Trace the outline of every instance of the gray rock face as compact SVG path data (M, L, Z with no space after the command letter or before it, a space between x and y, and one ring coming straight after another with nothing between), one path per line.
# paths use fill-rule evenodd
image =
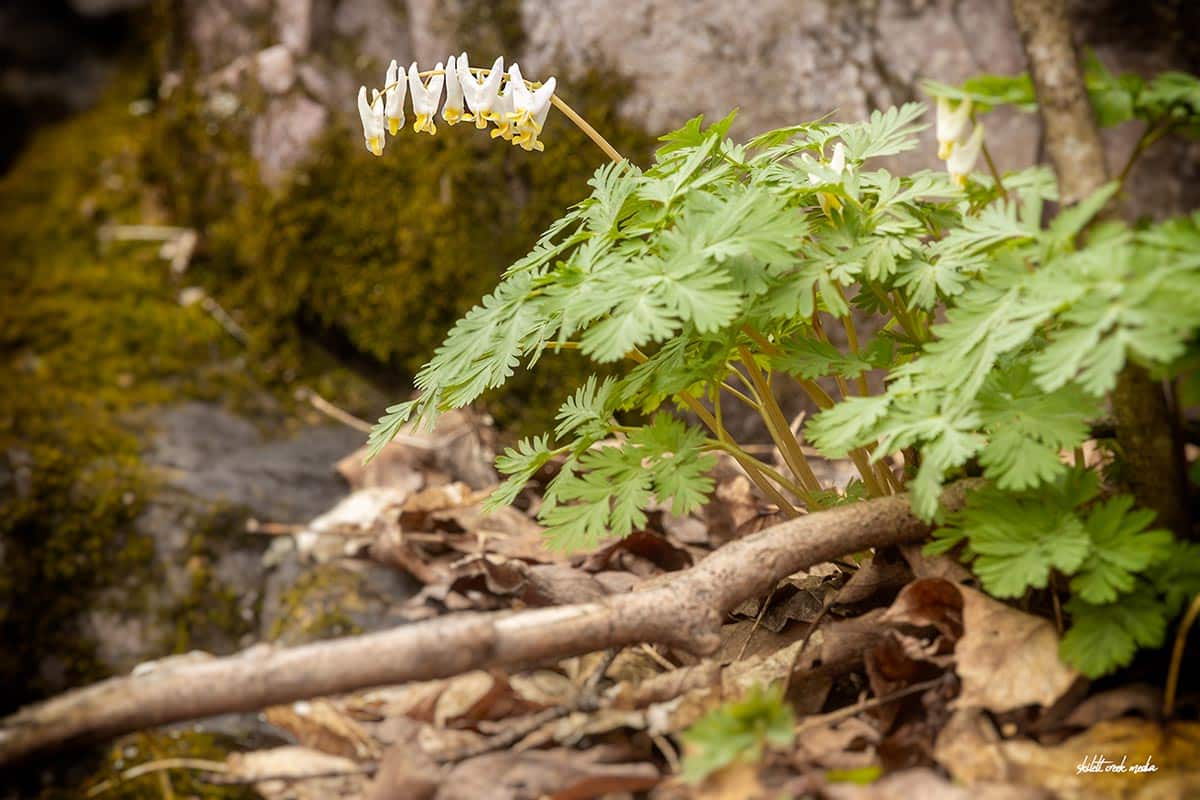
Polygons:
M278 522L304 522L328 508L344 494L344 485L331 465L361 444L362 435L345 427L332 425L307 429L291 438L268 442L251 423L212 404L190 403L164 411L155 422L158 432L145 459L150 465L164 469L171 487L208 501L243 507L263 518Z
M740 108L734 135L742 136L832 113L840 119L863 119L871 110L921 98L922 79L956 82L981 71L1008 73L1023 70L1024 60L1008 3L1003 0L772 0L734 4L716 0L610 0L520 0L513 20L525 32L523 51L504 55L519 59L528 75L557 74L565 97L570 97L572 79L590 71L605 71L630 89L619 111L654 132L670 130L700 112L713 119ZM233 0L218 4L192 0L186 4L190 38L207 70L218 70L239 58L281 58L273 44L296 57L287 81L261 78L263 87L291 101L266 107L273 120L256 122L252 148L270 182L278 180L307 154L309 145L335 114L354 122L354 93L360 83L379 84L388 59L431 65L451 53L497 39L499 9L482 16L475 2L422 0ZM1168 68L1198 69L1200 64L1182 26L1200 27L1200 14L1167 2L1169 13L1132 15L1118 2L1077 2L1080 35L1111 68L1148 73ZM1143 164L1132 182L1133 207L1165 215L1198 203L1196 146L1181 142L1165 146ZM1039 157L1038 124L1034 116L1000 111L987 118L989 146L1001 169L1025 167ZM930 131L922 147L889 165L902 171L938 166ZM1134 124L1109 134L1112 151L1121 162L1140 132ZM1133 40L1122 35L1132 24L1140 33Z
M189 403L156 412L146 427L152 431L144 461L158 472L163 485L153 494L135 526L154 545L153 561L146 570L103 592L81 624L84 637L96 643L101 662L114 672L126 671L138 663L184 648L229 652L254 642L261 614L275 619L285 612L271 606L299 568L281 561L277 576L262 563L269 539L246 533L247 516L280 523L303 523L325 511L346 493L345 481L335 473L334 463L361 445L361 434L341 426L308 428L287 439L267 440L251 422L210 403ZM42 667L51 674L56 667L51 660Z

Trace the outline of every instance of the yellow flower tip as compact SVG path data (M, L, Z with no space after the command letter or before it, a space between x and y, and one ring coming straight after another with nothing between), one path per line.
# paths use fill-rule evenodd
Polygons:
M418 115L413 127L414 132L426 132L432 135L436 135L436 127L430 115L422 114Z
M533 143L533 149L538 152L544 152L544 144L539 140L535 140Z
M483 113L475 116L474 120L476 128L480 130L486 129L488 126L488 122Z
M955 184L961 188L965 188L967 183L967 175L963 174L953 175L951 176Z
M841 202L836 195L828 192L822 192L817 196L817 200L821 205L821 210L825 212L827 217L833 217L835 211L841 211Z
M388 119L388 127L390 134L394 136L399 133L401 122L399 118L392 117Z
M939 145L938 156L939 159L945 161L951 156L955 142L951 141L943 142Z
M470 121L474 118L470 113L464 112L452 108L448 108L443 111L443 116L447 124L452 126L464 121Z
M370 137L367 141L367 149L376 156L382 156L383 152L383 142L382 137Z

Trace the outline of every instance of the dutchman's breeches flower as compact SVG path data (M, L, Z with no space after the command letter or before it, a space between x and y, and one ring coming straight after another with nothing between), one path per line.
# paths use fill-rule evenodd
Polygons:
M362 123L366 147L372 153L377 156L381 156L383 152L385 137L384 116L385 112L384 101L378 90L374 90L372 100L368 103L366 86L362 86L359 91L358 98L358 107Z
M514 102L515 81L510 77L499 97L494 110L496 129L491 131L491 138L502 138L506 140L512 140L516 132L512 122ZM514 63L510 69L515 69L519 76L519 67Z
M549 110L552 96L556 87L556 78L550 77L538 90L530 90L522 76L518 65L514 63L510 70L510 84L513 88L513 110L509 115L510 121L517 131L512 139L514 145L518 145L527 150L542 151L544 147L538 138Z
M949 99L940 96L937 101L936 134L939 148L938 157L943 160L949 159L955 147L961 145L966 139L968 126L971 118L972 104L969 99L961 101L957 106L952 108Z
M404 104L407 90L407 84L399 70L397 62L393 58L386 72L384 93L385 99L385 115L389 131L394 137L405 124Z
M840 176L846 169L845 145L841 141L834 144L833 154L828 164L829 169ZM842 207L841 200L834 194L830 192L818 192L817 199L819 204L826 216L832 216L833 211L840 211ZM810 185L819 186L826 181L816 173L809 172L808 178ZM802 154L801 160L810 164L814 163L809 154Z
M432 135L436 134L436 127L433 121L440 103L445 76L441 61L435 66L435 74L431 75L427 85L422 82L415 61L408 69L409 92L411 96L413 111L416 117L413 128L414 132L426 132Z
M947 160L947 170L956 183L960 186L964 186L967 177L974 167L982 149L984 134L984 127L982 123L977 123L971 135L966 142L956 144Z
M473 115L477 129L485 129L489 121L497 121L495 109L499 101L500 83L504 76L504 57L498 57L484 79L477 79L470 71L465 55L457 64L461 88L467 105Z
M579 120L576 114L554 96L557 81L552 76L542 84L528 84L522 75L519 66L514 63L509 74L504 73L504 57L497 58L490 70L471 70L466 52L448 58L444 67L440 61L433 70L420 71L414 61L404 73L394 59L388 66L383 90L374 90L369 100L366 86L360 89L358 101L367 148L377 155L382 154L387 130L396 136L405 124L405 99L410 96L415 119L413 131L436 134L435 116L439 113L450 126L462 121L474 121L478 129L487 129L492 122L491 138L502 138L529 151L542 151L541 133L552 102L559 105L573 122ZM584 124L584 129L595 140L601 137ZM605 141L606 153L613 149Z
M445 68L445 78L446 98L442 110L442 117L451 127L461 121L469 121L473 119L473 115L464 112L464 96L457 64L467 65L467 56L465 52L457 58L452 55L447 60Z

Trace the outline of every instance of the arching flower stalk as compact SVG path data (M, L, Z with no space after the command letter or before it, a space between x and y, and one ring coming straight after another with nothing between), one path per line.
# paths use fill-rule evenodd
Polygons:
M404 75L394 59L386 70L384 90L374 90L369 102L366 86L359 88L359 108L367 149L375 155L382 155L387 131L397 136L405 124L404 101L410 95L415 118L413 131L437 134L434 119L440 109L441 117L450 125L473 120L477 129L484 130L491 126L490 138L501 138L528 151L544 151L541 137L550 106L555 106L611 159L618 162L624 159L597 131L555 94L557 82L553 76L540 83L525 80L518 65L514 62L506 74L503 57L497 58L490 69L471 68L464 52L437 64L433 70L420 71L414 61Z

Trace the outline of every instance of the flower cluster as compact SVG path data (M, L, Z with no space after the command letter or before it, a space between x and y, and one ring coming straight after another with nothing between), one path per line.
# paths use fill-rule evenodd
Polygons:
M947 169L951 176L960 186L965 184L967 176L974 167L983 146L984 126L978 122L968 136L968 129L971 123L972 104L970 99L962 100L956 107L952 107L950 101L944 97L939 97L937 103L937 113L936 132L939 148L938 157L946 161Z
M444 65L440 61L432 71L419 72L415 62L403 74L394 59L387 68L384 90L373 89L369 98L366 86L359 87L358 104L367 149L377 156L382 155L387 131L396 136L405 123L405 95L411 96L412 110L416 118L413 124L413 131L437 134L434 119L441 104L441 118L449 125L473 121L480 130L492 125L491 138L502 138L529 151L540 151L545 148L539 138L553 97L556 81L553 76L540 85L526 82L516 62L505 73L503 57L498 58L489 70L470 68L466 52L456 56L450 56Z

